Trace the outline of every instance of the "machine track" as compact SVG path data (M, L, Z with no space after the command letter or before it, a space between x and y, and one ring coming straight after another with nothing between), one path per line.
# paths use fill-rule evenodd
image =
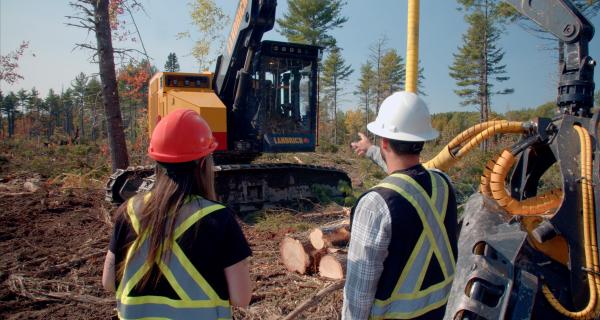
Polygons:
M335 168L311 165L305 165L286 163L279 164L255 164L223 165L215 166L215 189L220 201L242 212L257 210L263 208L291 205L306 200L315 200L323 196L333 199L339 199L346 196L340 187L345 184L351 187L351 181L346 173ZM154 182L154 166L146 166L142 167L132 167L119 170L112 175L106 185L106 200L118 204L122 203L137 193L151 190Z

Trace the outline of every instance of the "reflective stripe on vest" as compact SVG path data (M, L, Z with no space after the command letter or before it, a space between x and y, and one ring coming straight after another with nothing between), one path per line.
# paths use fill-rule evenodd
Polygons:
M447 301L455 271L455 259L444 224L449 193L449 188L443 178L436 174L428 172L431 179L432 189L431 198L427 193L416 181L406 174L393 174L382 181L377 187L391 189L407 199L416 210L423 225L423 230L401 274L390 298L383 300L376 300L371 311L371 318L376 319L407 319L417 317L444 305ZM433 255L437 259L443 274L444 280L420 291L428 268Z
M228 301L220 299L218 295L193 265L176 241L187 230L205 216L225 207L196 196L188 198L179 211L174 225L173 240L161 254L160 260L155 261L161 273L179 297L179 300L158 296L130 296L131 291L151 268L151 264L145 262L149 249L148 233L140 234L140 220L138 216L149 197L149 193L142 200L139 196L129 200L127 212L134 230L139 235L128 251L124 273L116 293L118 315L122 319L231 319L231 309Z

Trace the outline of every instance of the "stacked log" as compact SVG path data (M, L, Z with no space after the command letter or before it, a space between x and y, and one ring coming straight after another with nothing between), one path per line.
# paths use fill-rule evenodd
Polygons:
M315 228L310 232L309 237L310 241L314 248L319 249L334 247L343 247L347 245L349 241L350 237L349 220L343 220L333 224L325 226L319 228Z
M296 239L290 236L286 236L280 244L280 251L281 259L287 270L301 274L314 274L318 272L320 276L332 279L343 279L346 271L346 260L347 252L345 248L350 240L349 220L341 220L312 230L302 239Z
M347 258L347 254L343 253L340 250L338 253L334 253L325 255L321 258L319 265L319 275L326 278L333 279L343 279L346 273Z
M308 240L301 241L288 236L286 236L280 244L280 251L281 259L288 271L297 272L300 274L310 274L315 273L318 269L318 264L321 257L328 251L315 249Z

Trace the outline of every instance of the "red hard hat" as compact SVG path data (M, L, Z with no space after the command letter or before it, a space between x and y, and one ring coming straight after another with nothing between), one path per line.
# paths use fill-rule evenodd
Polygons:
M160 120L154 129L148 149L149 156L156 161L167 163L178 163L187 162L199 159L213 152L217 148L217 143L208 124L199 114L192 110L184 109L177 109Z

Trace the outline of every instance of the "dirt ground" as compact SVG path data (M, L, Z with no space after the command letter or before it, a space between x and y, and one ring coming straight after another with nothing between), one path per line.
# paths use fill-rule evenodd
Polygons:
M101 286L102 266L112 227L112 206L104 201L104 191L100 189L65 189L49 183L38 177L23 173L0 177L0 276L0 319L116 319L115 304L112 296L104 292ZM297 305L333 282L316 276L304 276L288 272L280 262L278 245L285 234L298 231L292 228L281 228L277 230L260 230L254 225L242 223L244 231L253 251L251 274L255 284L252 302L247 310L234 309L235 319L278 319L290 313ZM322 298L317 306L308 309L297 319L339 319L342 302L342 291L338 290ZM295 213L316 225L340 218L339 214L329 208L317 207L316 212ZM29 182L40 189L23 187ZM354 181L360 177L352 177Z

